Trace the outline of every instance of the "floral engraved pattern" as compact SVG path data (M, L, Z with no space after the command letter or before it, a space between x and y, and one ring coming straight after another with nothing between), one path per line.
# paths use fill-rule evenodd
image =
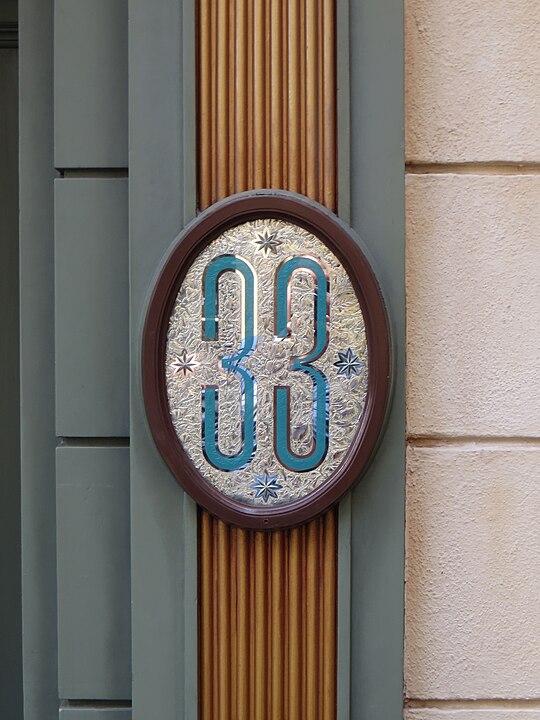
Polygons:
M354 376L359 376L362 370L363 363L353 352L350 347L344 352L337 352L339 360L333 364L338 368L337 374L346 376L349 379Z
M254 243L259 246L259 250L262 251L265 256L271 253L275 255L277 254L277 248L284 243L276 238L276 234L269 234L268 230L265 230L262 234L258 234L258 238Z
M305 497L321 486L340 466L355 437L365 408L369 362L365 326L360 305L350 279L341 263L322 241L304 228L284 220L264 218L243 223L228 229L206 246L189 267L181 285L170 317L166 347L165 368L170 418L179 440L194 466L211 486L225 495L249 506L282 506ZM325 375L328 385L328 452L316 469L300 472L282 466L275 453L275 387L288 387L290 394L289 442L291 452L301 456L308 456L313 450L314 382L307 372L291 372L291 359L308 355L314 346L317 329L315 320L316 282L312 273L304 270L295 271L290 282L290 335L278 338L276 328L276 275L281 265L293 257L317 258L324 266L328 277L328 344L324 353L310 365ZM254 313L256 320L254 349L240 364L253 375L256 385L255 419L256 450L249 465L227 473L210 464L205 456L203 441L203 388L216 387L216 444L221 453L232 456L241 452L244 442L242 431L242 388L240 378L222 368L222 358L234 355L242 346L245 323L243 309L246 290L245 281L238 272L226 271L219 277L217 293L217 337L210 341L203 338L204 306L203 283L206 269L213 260L221 255L234 255L249 264L256 278ZM250 486L266 475L270 482L267 492ZM334 364L338 358L344 369L342 373ZM271 483L279 474L279 489Z
M262 498L266 504L270 498L278 498L278 491L282 489L283 486L278 483L278 476L270 476L266 471L260 476L256 477L254 482L250 484L250 488L255 491L255 498Z
M182 351L171 364L171 367L175 375L183 375L184 377L193 372L194 368L201 364L195 360L193 355L189 356L184 348Z

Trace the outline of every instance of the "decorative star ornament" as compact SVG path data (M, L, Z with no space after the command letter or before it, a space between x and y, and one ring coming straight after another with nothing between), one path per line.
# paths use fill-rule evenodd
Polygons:
M183 377L187 376L188 372L193 372L194 368L201 364L195 360L193 355L188 355L186 350L184 349L177 357L175 361L171 365L174 375L182 375Z
M265 504L271 498L278 498L278 492L283 486L278 483L278 476L270 476L266 471L260 476L256 476L254 481L250 486L251 489L255 490L255 497L264 499Z
M346 376L349 380L353 376L359 375L364 363L354 354L349 347L345 352L338 352L339 360L333 364L338 368L337 374Z
M264 230L264 232L258 234L258 240L255 241L256 245L258 245L260 250L267 256L271 253L273 254L277 254L277 248L284 243L276 238L275 233L271 234L268 233L268 230Z

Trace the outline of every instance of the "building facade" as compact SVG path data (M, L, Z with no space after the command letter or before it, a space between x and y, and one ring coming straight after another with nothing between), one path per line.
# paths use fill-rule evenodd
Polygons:
M0 30L2 154L2 285L5 314L2 453L7 465L2 491L2 644L7 650L0 674L0 717L30 720L126 720L194 718L205 720L395 720L532 720L540 715L539 596L536 574L540 532L536 508L540 365L540 246L538 241L540 182L540 6L534 0L491 3L381 0L175 0L23 0L3 3ZM262 188L290 190L321 204L351 225L361 238L383 291L392 329L393 389L381 446L359 484L325 515L300 528L266 532L235 530L202 510L177 486L153 443L142 398L141 349L145 313L157 272L182 229L207 207L238 192Z

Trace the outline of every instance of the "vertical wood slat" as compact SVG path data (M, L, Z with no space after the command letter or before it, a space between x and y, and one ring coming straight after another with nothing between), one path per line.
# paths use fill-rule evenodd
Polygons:
M336 161L335 0L198 0L198 202L200 211L231 193L262 187L282 188L305 194L336 211ZM201 510L199 522L199 720L336 720L336 644L337 512L333 510L303 528L265 533L230 528Z
M217 631L215 633L218 649L218 659L219 675L218 680L219 698L218 705L219 711L218 716L220 720L230 720L230 709L231 689L230 685L231 665L230 598L230 587L231 583L229 542L230 538L230 529L223 521L217 521L217 571L214 571L218 581L218 596L219 600L217 609L218 623Z
M200 595L199 614L199 717L204 720L335 720L336 696L336 586L337 514L334 509L302 528L264 533L230 527L201 510L199 523L200 545L199 572Z
M283 63L282 50L282 20L283 4L281 0L270 0L271 15L270 23L271 31L270 62L270 72L267 73L270 87L270 96L269 100L270 110L269 116L270 122L270 156L272 160L270 167L270 186L278 188L283 186L283 175L282 171L283 159L283 135L282 131L283 113L283 98L282 67Z
M212 519L207 513L203 513L199 520L199 635L199 704L201 720L212 720L213 708L213 671L214 667L212 653L213 619L213 605L212 572L213 568L212 547L213 542Z
M323 35L322 42L323 51L321 60L322 64L321 75L323 79L322 106L322 144L323 184L320 202L330 208L335 209L337 201L337 152L336 148L337 136L337 116L336 45L336 21L335 0L323 0L322 31Z
M233 156L234 161L235 181L234 188L236 192L247 187L247 179L249 174L248 153L247 149L249 141L247 122L248 112L247 104L248 92L248 9L244 0L238 0L236 10L235 52L236 56L236 80L234 96L235 112L235 144ZM203 203L201 198L201 207L206 207L209 203Z
M212 94L211 65L210 58L212 37L211 28L211 0L200 0L198 8L198 56L199 60L198 65L199 78L198 83L199 105L198 119L199 153L198 158L199 168L198 176L209 179L212 177L212 153L213 149L212 134ZM198 183L199 202L202 207L211 205L212 188L208 181L204 183Z
M272 610L270 626L271 637L270 642L271 646L269 652L272 659L270 670L271 697L270 710L270 720L278 720L284 717L283 709L284 689L284 642L285 638L284 625L284 572L283 531L275 531L270 538L271 565L269 569L269 581L271 585L270 601Z
M265 171L267 165L266 146L266 130L265 115L269 109L265 103L265 33L264 10L265 0L254 0L254 24L253 28L254 48L253 58L254 76L254 100L253 117L254 133L253 138L254 160L253 187L266 187L266 181Z
M322 619L321 626L322 630L321 673L322 677L320 683L322 694L321 718L325 720L335 717L336 709L337 681L336 673L337 643L336 613L337 589L337 512L332 511L325 514L322 520L324 527L322 534L322 576L321 581L325 591L321 593Z
M200 210L235 192L265 187L282 188L302 193L334 210L336 203L336 41L335 0L198 0L198 201Z
M250 615L249 608L249 597L248 593L250 564L249 559L249 540L247 531L239 529L235 531L237 539L237 574L236 578L237 596L237 605L235 609L238 619L238 654L236 674L237 682L237 696L236 717L240 720L249 720L250 715L249 710L249 619Z

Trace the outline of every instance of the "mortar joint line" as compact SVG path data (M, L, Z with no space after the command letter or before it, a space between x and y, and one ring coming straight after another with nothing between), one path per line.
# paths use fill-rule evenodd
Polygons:
M69 437L59 436L57 439L57 447L60 448L68 447L83 448L120 448L129 447L130 443L130 437Z
M540 698L507 698L445 699L420 699L406 698L404 702L404 706L406 710L423 709L465 709L478 710L498 708L499 709L540 709Z
M65 709L68 708L103 709L132 709L132 700L112 700L90 699L60 699L60 707Z
M60 178L67 179L124 179L129 177L129 169L125 167L109 168L95 168L90 167L86 168L56 168Z
M412 447L443 447L473 445L479 447L497 447L520 446L527 446L540 447L540 438L536 437L520 436L496 436L492 437L478 436L454 436L450 437L440 436L407 435L407 443Z
M458 162L438 162L436 161L426 162L409 161L405 163L405 171L408 175L425 174L453 174L476 175L533 175L540 174L540 162L500 161L480 161Z

